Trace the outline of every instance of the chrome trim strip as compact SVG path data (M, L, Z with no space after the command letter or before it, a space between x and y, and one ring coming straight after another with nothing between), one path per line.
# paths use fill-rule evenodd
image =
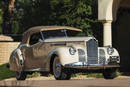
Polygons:
M45 71L45 69L43 68L38 68L34 69L26 69L23 71Z
M121 67L117 64L118 65L110 65L96 64L88 64L85 62L77 62L73 63L67 64L64 66L67 68L73 68L86 69L93 69L91 68L96 69L100 69L109 68L116 67L114 68L118 67L116 68Z

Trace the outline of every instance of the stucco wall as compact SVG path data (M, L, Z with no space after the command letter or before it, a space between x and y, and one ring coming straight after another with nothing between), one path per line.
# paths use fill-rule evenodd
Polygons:
M20 42L0 42L0 65L8 62L9 60L10 55L13 50L17 47Z

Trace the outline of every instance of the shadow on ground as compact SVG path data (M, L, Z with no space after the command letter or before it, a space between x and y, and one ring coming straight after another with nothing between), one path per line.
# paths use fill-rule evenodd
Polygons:
M123 72L122 75L125 76L130 76L130 72Z

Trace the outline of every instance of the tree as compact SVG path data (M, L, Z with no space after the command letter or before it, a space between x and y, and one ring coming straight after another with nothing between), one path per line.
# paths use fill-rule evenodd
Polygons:
M0 9L0 33L2 33L2 26L1 28L2 22L2 9Z
M86 35L91 36L93 34L92 27L92 23L96 22L96 18L93 13L93 7L94 0L17 0L16 2L16 11L17 9L16 15L18 15L14 17L17 17L18 23L20 27L19 32L20 33L24 32L27 29L33 26L46 25L44 26L53 25L60 25L71 26L75 27L80 28L84 31L81 35ZM19 9L22 9L22 11L20 10L19 12ZM20 5L17 6L17 4L18 4Z
M12 32L12 26L14 15L14 6L15 0L4 0L4 7L3 20L3 34L11 34Z
M15 18L13 18L13 23L12 27L13 27L12 33L15 34L21 34L30 27L43 25L44 26L58 25L62 26L70 26L79 28L83 30L83 31L84 32L79 35L86 36L92 36L92 35L96 37L99 41L100 42L102 42L102 27L101 23L98 22L97 17L98 10L97 9L97 0L16 0L15 3L15 10L13 15L15 15Z
M53 23L51 24L54 25L63 25L76 27L81 29L84 31L79 35L86 36L92 36L96 37L99 41L99 45L102 46L102 43L103 39L102 41L103 36L102 23L101 24L98 20L98 4L97 0L50 0L51 11L52 13L50 14L52 14L50 19L51 19Z
M95 21L95 18L92 17L93 14L92 9L93 0L51 0L50 4L52 11L52 13L51 18L53 22L52 24L63 25L76 27L82 29L83 31L82 35L85 35L90 36L94 33L92 33L92 28L91 23Z
M15 8L15 15L14 13L15 17L14 21L15 23L13 24L17 24L15 26L17 25L18 31L16 30L15 29L15 34L16 32L17 31L17 33L21 34L22 33L29 28L35 26L45 25L45 26L49 25L49 20L50 10L51 12L49 4L49 0L16 0L15 5L16 3ZM16 29L16 27L14 28ZM14 34L14 31L13 32Z
M3 12L3 5L4 7L3 2L4 1L0 0L0 35L2 32L2 28L3 16L2 18Z

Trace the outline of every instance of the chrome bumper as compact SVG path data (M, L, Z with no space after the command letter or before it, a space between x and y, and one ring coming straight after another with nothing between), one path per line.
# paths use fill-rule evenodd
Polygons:
M120 67L119 64L114 65L110 65L100 64L88 64L85 62L74 62L76 63L65 64L65 66L63 67L67 68L71 68L84 69L100 69L113 68L119 68Z

